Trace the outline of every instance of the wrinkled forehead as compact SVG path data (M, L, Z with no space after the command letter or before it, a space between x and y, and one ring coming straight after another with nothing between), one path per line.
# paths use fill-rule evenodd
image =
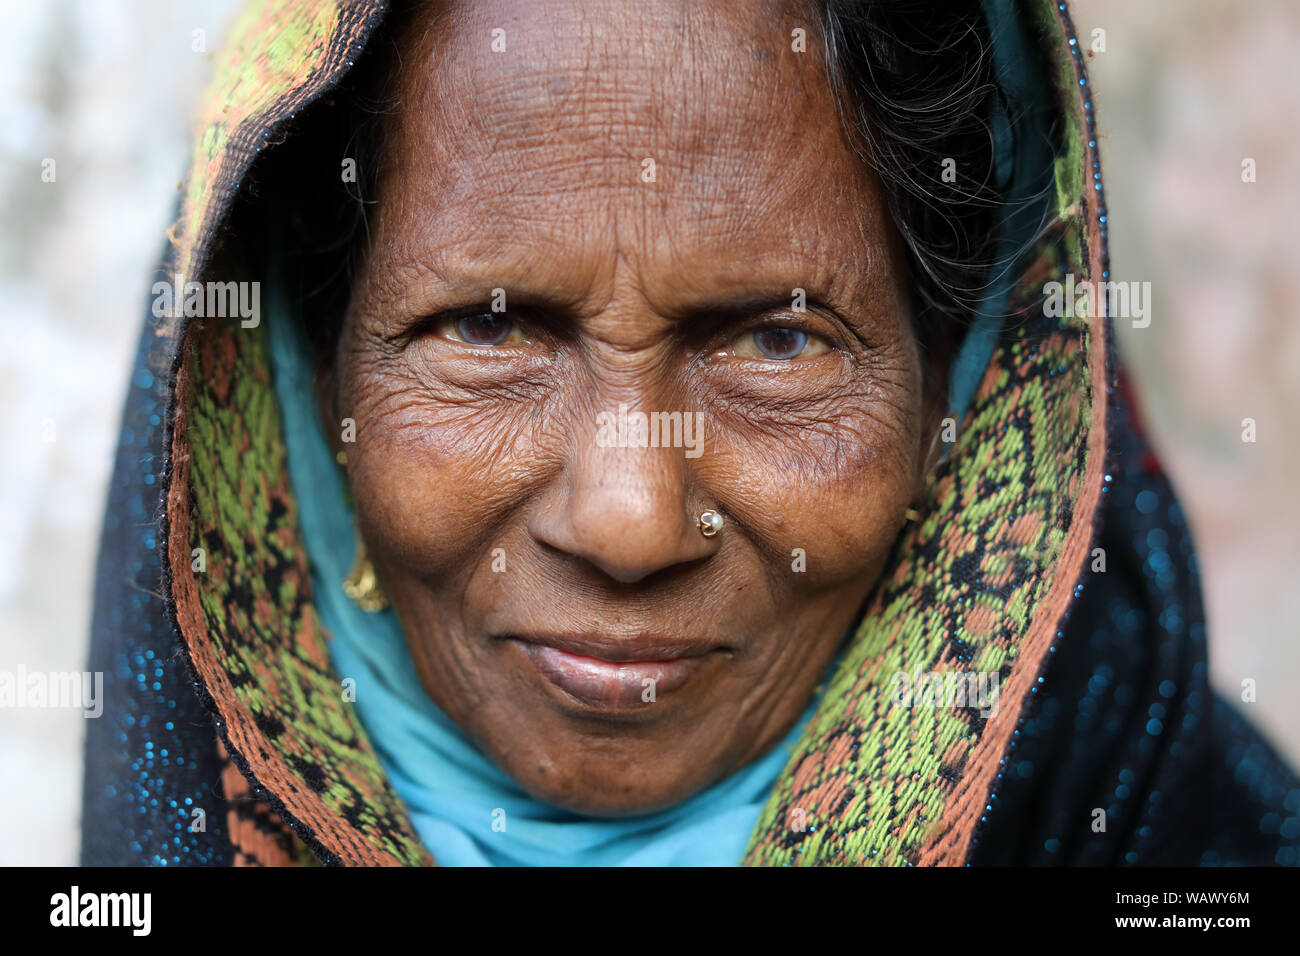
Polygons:
M388 173L434 173L444 202L484 189L523 190L601 185L634 189L651 179L717 199L747 183L762 181L767 190L810 151L847 152L812 9L797 3L658 0L491 0L434 4L414 20L402 41L398 109L388 120Z
M844 270L876 258L880 237L892 235L878 182L848 141L827 68L820 30L812 12L792 3L573 0L445 2L413 20L400 42L395 107L387 114L373 245L395 269L409 263L436 268L495 255L501 261L536 263L540 248L584 281L606 275L616 258L680 273L685 265L756 263L768 257L838 264Z

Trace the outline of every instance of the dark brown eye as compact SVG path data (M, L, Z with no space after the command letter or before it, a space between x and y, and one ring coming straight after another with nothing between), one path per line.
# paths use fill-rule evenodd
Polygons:
M514 323L504 316L493 313L484 313L460 317L455 322L455 330L460 339L469 345L486 346L495 346L504 343L514 329Z

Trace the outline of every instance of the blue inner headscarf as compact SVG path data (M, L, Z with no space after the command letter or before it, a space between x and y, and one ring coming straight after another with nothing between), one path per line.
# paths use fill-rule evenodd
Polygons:
M993 355L1006 313L1008 296L1022 268L1022 255L1040 231L1049 205L1047 197L1053 180L1055 154L1052 131L1054 113L1052 87L1042 55L1030 36L1030 28L1014 0L983 0L982 6L989 25L996 77L1006 101L995 103L989 122L994 142L993 181L1001 197L996 228L995 258L983 296L972 314L972 324L951 367L949 379L949 414L958 422L962 420Z
M278 279L271 278L269 333L275 389L282 416L290 478L298 503L300 528L310 561L315 604L331 636L330 651L338 676L355 680L357 715L422 841L441 865L738 865L764 805L822 696L825 680L803 714L780 743L763 756L685 802L656 813L617 819L588 817L535 800L480 751L436 705L420 684L398 619L392 609L366 613L345 595L341 585L354 560L355 539L352 514L344 498L343 480L321 428L314 399L312 351ZM1050 139L1039 121L1050 115L1050 101L1026 31L1009 0L986 0L999 74L1012 114L997 110L992 120L997 153L996 177L1006 199L998 229L1006 257L1000 262L953 368L949 405L960 420L992 355L1019 251L1040 225L1042 209L1030 200L1045 190L1043 175L1051 169ZM833 674L848 645L845 641L825 678Z

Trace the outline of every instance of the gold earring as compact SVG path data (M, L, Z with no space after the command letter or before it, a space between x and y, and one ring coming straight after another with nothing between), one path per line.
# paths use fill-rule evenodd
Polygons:
M353 566L343 584L344 593L366 612L378 612L388 607L389 602L380 585L373 565L368 558L363 541L358 532L356 540L356 554Z

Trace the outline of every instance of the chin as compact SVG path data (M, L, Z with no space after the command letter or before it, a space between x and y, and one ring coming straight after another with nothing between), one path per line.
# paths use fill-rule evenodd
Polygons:
M522 767L512 767L508 761L501 764L508 774L534 798L547 804L587 816L606 818L626 817L656 812L678 804L706 788L711 780L699 777L687 768L666 768L650 755L629 747L625 758L595 761L587 757L580 757L571 762L534 762Z

